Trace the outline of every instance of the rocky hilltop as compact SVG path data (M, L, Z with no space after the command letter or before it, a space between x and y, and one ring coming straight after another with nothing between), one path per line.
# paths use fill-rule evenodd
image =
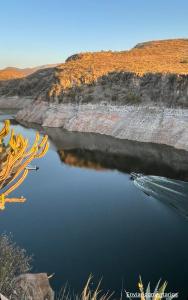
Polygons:
M37 123L49 127L63 127L71 131L95 132L125 139L166 144L181 148L188 149L188 39L173 40L155 41L138 44L132 50L118 52L104 51L100 52L75 54L68 58L66 62L56 67L36 72L24 78L0 82L0 107L5 105L9 106L19 100L24 105L29 98L33 102L18 113L17 118L19 120Z

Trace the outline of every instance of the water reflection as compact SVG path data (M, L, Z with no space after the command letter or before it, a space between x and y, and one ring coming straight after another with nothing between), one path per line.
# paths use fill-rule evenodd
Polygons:
M188 153L183 150L178 150L169 146L145 143L141 143L125 140L116 139L109 136L88 133L68 132L60 128L42 128L38 127L36 128L43 131L48 135L62 162L67 165L82 168L90 168L98 171L111 170L117 170L121 172L130 174L133 172L137 174L144 174L141 176L136 175L134 179L135 185L146 194L155 198L174 208L184 216L188 216L188 183L184 182L188 180Z
M131 176L133 178L135 186L142 190L146 195L151 196L161 201L171 207L175 209L182 215L185 217L188 217L188 182L181 181L159 176L148 176L141 174L136 173L132 173ZM125 162L125 158L117 155L112 156L108 156L96 151L85 151L78 149L74 150L59 150L58 152L60 157L63 162L69 165L79 167L91 168L97 170L102 170L110 168L115 168L119 170L124 172L127 170ZM174 174L176 174L174 170ZM149 171L152 172L152 170Z
M156 144L135 142L133 141L117 139L109 136L90 133L68 132L60 128L47 128L43 129L50 139L57 151L62 161L67 164L81 167L93 168L98 170L103 169L114 169L124 173L129 173L133 172L140 173L147 175L156 175L179 180L188 181L188 152L183 150L179 150L169 146Z
M148 195L152 196L169 206L172 207L184 217L188 217L188 181L188 157L187 152L182 150L178 150L168 146L140 143L129 141L114 139L110 137L91 134L70 133L66 132L61 129L46 129L46 130L53 141L56 147L61 160L64 163L75 167L90 168L98 171L102 170L115 169L121 172L130 174L135 171L134 185ZM141 173L144 175L137 175Z
M66 150L60 149L62 150L58 150L58 153L62 162L71 166L82 168L87 168L97 170L103 170L107 169L107 165L106 167L104 163L103 164L104 160L99 159L100 153L92 152L84 151L84 154L83 151L81 149L73 150Z
M91 272L95 275L96 280L103 276L104 289L110 286L112 290L120 291L122 287L122 278L134 283L141 272L145 280L154 284L159 277L167 278L169 282L169 290L187 291L187 283L184 279L188 277L187 260L188 234L188 222L159 201L148 197L143 192L136 188L126 173L135 172L182 180L188 178L188 157L186 151L179 151L169 147L157 146L114 139L109 137L90 134L69 133L61 129L36 128L50 135L51 148L44 159L36 161L41 171L35 174L31 174L21 189L23 194L30 200L24 205L7 207L5 213L1 214L0 223L1 231L12 232L18 242L26 248L29 253L35 253L35 269L38 273L45 270L48 274L56 273L53 280L54 289L60 288L64 280L69 281L71 286L75 286L75 291L81 291L83 282ZM19 132L33 140L36 131L14 124L15 131ZM93 168L97 162L97 171L89 170L88 166ZM128 289L135 290L135 284L129 284ZM104 170L111 169L116 171L99 171L101 166ZM181 293L180 299L186 299ZM59 159L62 150L61 160ZM85 168L80 168L81 164Z

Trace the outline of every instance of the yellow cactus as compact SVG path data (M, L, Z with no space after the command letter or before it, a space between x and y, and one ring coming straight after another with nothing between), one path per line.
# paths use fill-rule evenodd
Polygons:
M1 210L5 208L5 203L10 202L24 202L26 198L15 198L11 199L6 197L14 190L24 181L27 176L29 171L26 168L31 161L36 158L40 158L44 156L47 152L49 147L48 138L49 137L45 135L40 142L40 135L37 131L33 145L28 150L28 139L26 139L20 134L16 135L13 129L11 131L10 137L6 146L3 142L4 137L8 135L10 130L10 121L4 121L4 126L0 132L0 189L5 189L0 195L0 208Z
M0 140L1 140L7 135L8 135L10 128L10 122L11 121L7 120L4 122L4 126L0 132Z

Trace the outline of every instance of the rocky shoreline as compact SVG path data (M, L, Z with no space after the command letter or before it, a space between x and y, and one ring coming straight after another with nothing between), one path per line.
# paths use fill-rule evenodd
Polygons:
M18 300L20 300L20 294L23 299L38 300L54 300L55 298L55 294L51 287L49 282L49 278L46 273L34 273L36 274L30 273L26 273L28 274L22 274L15 278L15 289L20 291L18 296L15 290L15 294L13 290L13 299ZM5 297L0 293L0 299L3 300L10 300Z
M56 104L38 101L30 105L19 111L16 117L17 120L23 122L35 123L45 127L62 127L68 131L89 132L108 135L116 138L151 143L164 144L172 146L179 149L183 149L188 151L188 109L174 108L173 109L156 106L127 106L93 105L88 104L84 105L60 104Z

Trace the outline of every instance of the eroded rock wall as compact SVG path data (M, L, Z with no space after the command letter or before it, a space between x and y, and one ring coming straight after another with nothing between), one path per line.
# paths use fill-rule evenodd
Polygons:
M188 150L188 109L173 108L173 109L154 106L122 106L90 105L50 104L46 102L38 102L18 112L17 117L18 120L39 124L46 127L62 127L69 131L90 132L103 134L112 136L117 138L133 140L143 142L148 142L171 145L177 148Z

